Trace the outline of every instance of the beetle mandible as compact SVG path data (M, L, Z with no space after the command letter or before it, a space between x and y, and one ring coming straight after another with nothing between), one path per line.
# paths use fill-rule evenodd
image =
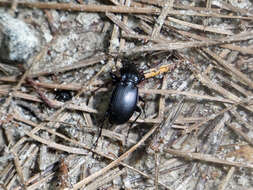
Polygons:
M97 139L95 143L95 147L96 147L98 140L101 135L104 121L107 117L111 124L122 124L127 122L131 117L134 113L135 111L139 113L134 122L130 125L129 130L131 127L140 116L141 114L141 110L137 105L139 98L137 85L144 80L144 75L140 73L137 69L135 64L131 63L129 63L122 66L124 67L120 69L120 77L112 73L110 73L112 79L115 86L113 90L108 109L107 110L101 125L99 128L99 133ZM128 131L127 135L128 137L129 129Z

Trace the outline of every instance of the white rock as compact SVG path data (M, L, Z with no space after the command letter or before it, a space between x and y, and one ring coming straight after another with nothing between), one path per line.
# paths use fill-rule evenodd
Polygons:
M2 11L0 11L0 32L1 36L0 41L1 46L0 49L0 58L12 61L25 62L33 53L36 49L38 49L40 43L34 32L30 29L26 23L21 20L14 18L10 15L9 14Z

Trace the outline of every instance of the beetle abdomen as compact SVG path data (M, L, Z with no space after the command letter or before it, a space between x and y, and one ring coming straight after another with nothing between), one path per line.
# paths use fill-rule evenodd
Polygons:
M109 122L111 123L118 124L122 124L128 121L135 111L136 110L136 106L138 99L138 88L133 85L126 85L122 83L118 83L113 91L112 97L110 102L109 111L110 115L109 116Z

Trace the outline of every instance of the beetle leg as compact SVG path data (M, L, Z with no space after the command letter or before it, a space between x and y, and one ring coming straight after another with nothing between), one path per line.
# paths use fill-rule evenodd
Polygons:
M140 107L136 106L136 107L135 111L139 113L138 115L135 119L131 124L128 129L127 136L126 137L125 144L127 144L127 140L129 135L130 130L133 125L137 120L140 116L142 112Z
M146 118L146 114L145 109L146 102L144 100L140 95L139 98L139 99L142 103L143 101L144 107L144 109L138 108L141 109L144 114L145 119Z
M139 95L139 100L143 102L145 105L145 103L144 99L140 96Z
M119 81L120 80L118 76L111 72L110 71L110 75L112 79L113 83L115 83Z
M139 83L140 83L145 80L145 75L142 73L144 72L140 73L139 78L138 84Z
M93 148L91 149L96 149L98 141L102 134L102 130L104 125L104 121L105 121L109 114L109 113L107 110L106 112L101 123L99 127L99 130L97 138L94 144L93 143Z

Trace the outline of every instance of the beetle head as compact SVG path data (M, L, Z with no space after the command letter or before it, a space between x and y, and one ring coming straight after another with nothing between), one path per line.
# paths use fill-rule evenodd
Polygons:
M143 79L142 75L139 73L137 69L135 64L131 63L128 63L124 65L123 68L120 69L121 76L121 80L124 82L134 83L136 85L142 81Z

